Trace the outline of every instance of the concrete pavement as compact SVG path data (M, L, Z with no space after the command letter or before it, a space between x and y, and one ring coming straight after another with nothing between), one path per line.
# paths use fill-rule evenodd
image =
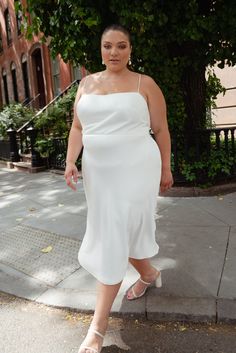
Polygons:
M77 353L91 322L92 316L69 309L57 308L18 298L11 295L0 292L0 302L1 306L0 315L0 341L1 353ZM221 353L235 353L235 332L236 326L231 324L213 324L189 323L175 322L157 323L146 320L129 318L118 318L114 316L110 317L101 353Z
M77 255L85 230L87 209L82 180L79 180L77 191L73 192L65 184L63 176L49 172L44 172L37 174L27 174L2 167L0 167L0 290L21 297L50 305L77 309L88 312L93 311L96 295L96 280L78 264ZM139 276L130 266L112 309L114 314L139 316L158 321L176 320L222 322L236 322L236 277L235 273L236 257L236 192L222 196L200 197L158 197L157 238L160 248L159 254L152 259L153 264L162 270L163 284L162 289L150 288L145 297L131 302L126 300L125 295L126 290Z

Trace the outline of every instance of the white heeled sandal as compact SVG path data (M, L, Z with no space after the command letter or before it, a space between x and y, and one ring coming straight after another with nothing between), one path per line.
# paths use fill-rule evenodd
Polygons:
M127 299L130 300L132 300L137 299L141 297L145 294L148 287L152 285L153 282L154 283L156 288L158 288L162 287L161 271L155 281L151 282L152 283L147 282L146 282L140 278L135 282L131 289L133 296L132 298L129 298L127 294ZM135 293L134 288L137 282L141 282L146 285L146 286L142 292L138 295Z
M93 353L100 353L102 349L102 345L101 344L101 348L98 350L94 348L82 344L79 349L78 353L85 353L85 352L87 353L86 350L90 351L88 353L92 352ZM98 336L103 340L104 339L104 335L103 335L99 332L97 330L90 328L89 329L87 334L92 333L96 334Z

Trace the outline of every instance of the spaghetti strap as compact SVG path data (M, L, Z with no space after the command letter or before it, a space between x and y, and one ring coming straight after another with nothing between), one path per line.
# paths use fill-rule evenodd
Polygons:
M138 85L138 93L140 90L141 76L141 74L139 74Z

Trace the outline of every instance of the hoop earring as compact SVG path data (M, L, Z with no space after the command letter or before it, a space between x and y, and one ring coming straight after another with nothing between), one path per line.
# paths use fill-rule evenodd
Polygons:
M131 66L132 65L131 56L129 56L128 65Z

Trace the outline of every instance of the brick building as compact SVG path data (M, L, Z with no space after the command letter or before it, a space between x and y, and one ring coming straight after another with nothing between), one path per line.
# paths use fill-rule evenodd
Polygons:
M11 102L31 102L30 104L36 108L40 108L45 105L68 86L73 81L80 78L85 75L85 70L78 67L74 67L70 64L66 64L59 56L55 59L52 59L48 46L39 42L38 36L34 36L32 41L26 40L21 32L21 16L16 14L13 0L1 0L0 3L0 107ZM25 4L25 0L21 2Z

